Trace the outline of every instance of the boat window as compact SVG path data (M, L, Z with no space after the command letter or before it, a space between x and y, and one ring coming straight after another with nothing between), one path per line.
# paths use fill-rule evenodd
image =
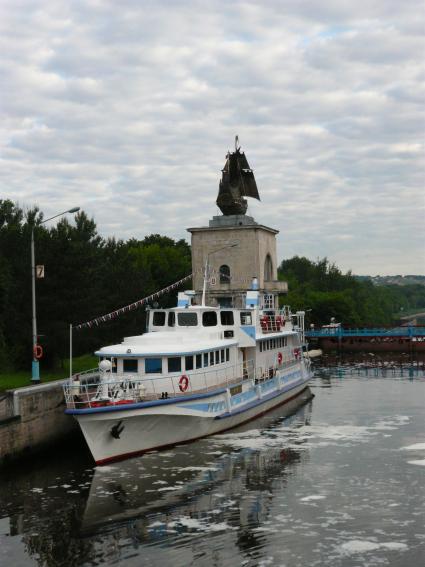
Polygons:
M219 269L220 279L220 283L230 283L231 279L230 274L230 267L227 265L221 265Z
M186 371L193 370L193 356L186 356L185 359L185 369Z
M261 342L260 341L259 346L260 352L264 351L263 350L263 343Z
M240 314L240 319L241 325L251 325L252 323L252 315L250 311L241 311Z
M181 370L181 357L169 357L168 360L168 372L180 372Z
M136 359L123 359L123 372L128 372L137 373L138 371L138 360Z
M201 354L197 354L196 357L196 367L197 369L202 368L202 356Z
M233 311L221 311L220 314L221 324L225 326L228 325L234 325L234 318Z
M208 367L208 359L209 355L208 353L204 353L204 367Z
M214 352L213 351L209 353L210 355L210 365L214 365L215 362L213 361L215 360L214 356Z
M226 348L226 361L228 362L230 359L230 349L228 348Z
M164 326L165 324L165 319L166 313L163 311L155 311L153 314L153 326Z
M224 349L221 349L220 353L221 355L221 363L224 363L225 361L225 353Z
M147 374L158 373L162 373L162 359L160 358L146 358L145 361L145 373Z
M220 364L220 353L218 349L216 352L215 350L215 362L216 364Z
M181 326L197 326L198 322L197 313L193 312L179 312L177 316L178 316L178 325Z
M217 324L217 313L214 311L205 311L202 316L203 322L203 326L207 327L212 326L216 326Z
M171 311L170 311L168 315L168 326L170 327L174 327L175 325L175 312Z

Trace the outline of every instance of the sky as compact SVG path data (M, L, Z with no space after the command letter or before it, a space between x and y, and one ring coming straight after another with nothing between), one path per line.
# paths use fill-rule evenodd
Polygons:
M425 274L424 109L424 3L418 0L332 0L198 1L194 0L42 1L1 0L0 5L0 199L11 199L26 209L37 204L47 217L77 205L95 219L100 235L141 239L152 233L190 240L186 227L207 226L209 218L220 213L215 203L226 152L233 147L236 134L255 174L262 202L250 199L248 212L257 222L278 229L278 261L297 255L315 259L326 257L342 269L360 275Z

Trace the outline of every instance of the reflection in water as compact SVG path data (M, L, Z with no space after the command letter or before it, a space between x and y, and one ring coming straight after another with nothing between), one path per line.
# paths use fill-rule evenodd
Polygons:
M212 500L218 505L224 500L246 491L262 491L270 488L270 478L284 473L284 469L301 458L295 450L282 448L264 451L245 448L237 452L226 446L226 436L221 435L194 444L177 447L171 452L158 452L96 469L93 479L82 523L82 533L89 533L105 529L105 525L124 522L128 526L140 521L145 526L149 525L150 514L156 513L156 522L169 523L181 515L194 514L200 515L209 510ZM305 405L312 395L308 389L301 397L270 413L264 418L233 430L231 436L245 434L249 437L251 431L268 422L266 429L272 435L273 430L279 423L289 428L296 424L300 426L308 422L312 404ZM215 439L220 445L211 451ZM153 530L154 534L162 530Z
M258 526L267 516L273 494L273 479L281 479L281 487L292 466L300 461L301 456L295 449L285 448L285 437L282 437L280 446L267 450L244 448L235 451L226 441L226 435L220 435L189 445L179 446L168 452L155 452L122 462L94 469L89 467L71 471L56 463L51 475L45 468L36 469L19 480L10 510L10 535L21 534L27 552L41 566L75 565L116 562L121 557L123 540L133 548L195 529L205 532L212 530L238 530L237 545L244 550L255 537L252 528ZM247 439L261 431L272 438L276 427L295 429L309 422L311 411L311 393L308 389L301 397L234 431L228 437L241 436ZM6 494L1 494L2 500L7 501Z
M424 511L423 476L425 461L425 416L423 410L425 373L418 363L410 366L402 361L395 370L382 359L374 367L367 358L319 365L311 387L316 399L284 406L240 428L196 442L96 469L81 444L64 448L62 452L0 473L0 565L51 567L65 567L158 565L172 567L198 564L223 566L308 565L312 567L402 566L422 564L425 542L423 534Z

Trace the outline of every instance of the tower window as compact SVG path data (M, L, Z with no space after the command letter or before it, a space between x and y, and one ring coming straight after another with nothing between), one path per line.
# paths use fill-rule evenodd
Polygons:
M231 279L230 272L230 267L227 265L221 265L219 269L220 283L230 283Z
M266 259L265 257L264 274L264 280L267 281L271 281L273 278L273 265L272 260L270 254L267 254Z

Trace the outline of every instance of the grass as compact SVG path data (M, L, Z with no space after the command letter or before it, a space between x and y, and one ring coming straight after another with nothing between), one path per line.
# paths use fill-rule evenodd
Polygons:
M31 385L31 371L7 372L0 374L0 392L8 389L12 389ZM65 378L69 376L69 360L65 360L62 369L55 371L49 371L43 372L43 365L41 361L40 365L40 382L44 383ZM73 374L94 368L98 365L98 358L91 355L84 355L73 359Z

